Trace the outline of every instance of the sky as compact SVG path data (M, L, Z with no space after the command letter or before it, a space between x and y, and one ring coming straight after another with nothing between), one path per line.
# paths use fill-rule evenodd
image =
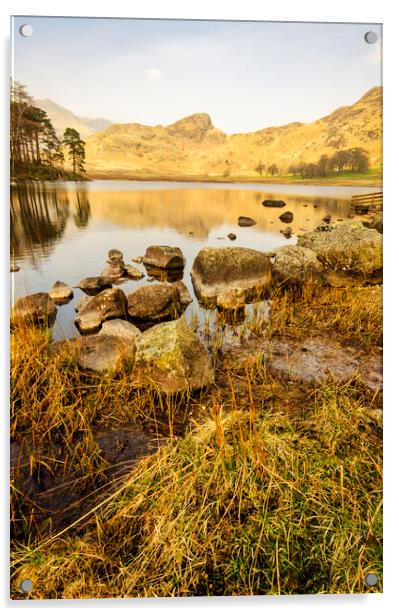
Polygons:
M374 24L312 24L308 23L151 20L39 17L13 17L12 22L12 77L24 84L35 98L48 98L81 116L106 118L114 122L166 125L193 113L204 112L209 114L214 125L227 133L246 132L297 121L310 122L326 115L340 106L353 104L370 88L381 84L381 48L382 26ZM378 34L378 42L373 45L365 43L364 34L370 29ZM23 23L33 26L33 35L29 38L21 36L19 29Z

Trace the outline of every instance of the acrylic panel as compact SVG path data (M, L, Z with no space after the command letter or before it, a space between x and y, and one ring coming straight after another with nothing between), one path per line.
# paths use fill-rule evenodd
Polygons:
M382 592L382 24L79 18L16 16L11 21L10 151L11 399L10 456L11 520L11 598L16 599L106 598L365 593Z

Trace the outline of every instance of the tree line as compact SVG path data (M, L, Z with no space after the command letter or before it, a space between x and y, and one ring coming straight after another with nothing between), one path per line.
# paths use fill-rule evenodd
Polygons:
M322 155L317 163L309 163L301 162L291 165L287 171L293 175L298 175L303 178L324 177L332 175L340 175L349 172L364 172L369 168L370 164L369 157L367 151L362 148L349 148L351 149L337 151L332 156Z
M51 121L46 112L35 105L25 86L18 82L13 82L11 86L10 115L10 153L11 175L18 177L25 177L41 179L53 179L64 177L80 179L85 171L85 143L81 138L79 132L72 128L66 128L62 137L58 136ZM65 153L72 168L72 174L65 170Z
M291 165L288 169L289 174L301 176L303 178L324 177L332 175L339 175L349 172L364 172L369 168L370 164L368 152L362 148L351 148L346 150L338 150L332 156L322 155L316 163L306 162L300 161ZM254 170L261 176L267 171L270 176L278 175L279 169L276 164L267 165L260 160Z

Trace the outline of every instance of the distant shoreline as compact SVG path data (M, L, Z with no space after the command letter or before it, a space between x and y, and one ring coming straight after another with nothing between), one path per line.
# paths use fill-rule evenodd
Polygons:
M361 177L354 175L352 178L347 176L322 178L307 178L303 179L295 177L280 176L266 177L233 177L211 176L199 176L159 175L146 175L123 173L105 173L89 172L88 176L90 180L111 180L150 181L160 181L183 182L191 183L195 182L220 183L245 183L268 184L290 184L323 186L339 186L382 187L383 183L382 176Z

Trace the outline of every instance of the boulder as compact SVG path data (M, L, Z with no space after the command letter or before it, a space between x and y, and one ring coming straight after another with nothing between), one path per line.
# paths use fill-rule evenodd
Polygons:
M77 302L75 306L75 310L76 312L80 312L87 304L91 299L91 297L89 296L82 296Z
M280 231L288 240L292 235L293 231L291 227L289 226L288 226Z
M237 237L236 234L232 233L230 233L226 236L232 241L236 240Z
M188 289L182 280L180 280L176 282L173 282L172 286L176 288L179 292L180 304L185 308L194 301L192 299Z
M111 282L107 279L98 276L96 277L88 277L81 280L75 288L79 288L87 294L92 296L104 290L112 287Z
M63 302L68 301L73 297L73 291L71 287L60 281L56 281L52 287L49 292L49 295L56 303L59 302L65 303Z
M57 309L54 302L51 298L48 293L39 292L19 299L12 308L11 315L11 325L14 326L21 325L25 323L30 325L51 327L54 323L57 313Z
M238 219L238 225L241 227L248 227L257 224L256 221L249 217L244 216L240 216Z
M288 211L280 215L279 218L282 222L287 223L291 223L293 220L294 216L292 212Z
M223 291L218 295L217 300L217 307L226 310L233 310L245 306L246 302L246 294L244 290L240 289L228 289Z
M187 324L183 318L169 322L156 325L142 334L137 343L136 362L136 372L138 383L142 385L153 385L168 394L197 390L214 382L214 371L209 357L204 347L196 334Z
M325 268L324 276L327 283L333 286L346 286L370 284L378 284L382 282L383 248L382 235L374 229L368 229L359 221L331 225L324 225L317 227L315 231L304 234L298 239L298 245L312 250L317 256Z
M169 282L171 283L183 279L184 269L167 269L153 266L146 264L145 266L149 279L153 280L157 280L160 282Z
M264 207L273 207L280 208L285 206L287 204L283 201L281 200L277 200L267 199L261 202Z
M155 285L147 285L140 288L128 296L128 310L129 318L134 322L139 324L154 323L166 320L175 319L182 313L183 309L180 302L180 295L178 290L175 286L164 283Z
M270 259L263 253L249 248L233 247L213 248L207 247L200 250L195 259L191 273L191 277L196 295L202 305L212 308L218 304L218 297L228 290L244 291L246 302L256 301L266 296L272 277Z
M275 259L272 267L273 271L273 279L276 284L287 285L297 285L309 281L322 281L323 271L324 268L314 252L308 248L290 245L279 248L276 252Z
M133 266L129 265L124 265L125 273L126 273L128 277L137 280L143 279L144 275L139 269Z
M116 249L110 249L108 253L108 258L110 262L117 262L122 261L123 263L123 254L120 250Z
M152 245L147 248L143 260L143 264L165 269L184 269L185 261L182 251L178 247L174 247L158 245Z
M110 319L123 318L127 318L127 300L124 292L120 289L106 289L90 299L86 304L83 309L79 311L75 320L75 324L81 333L89 333L98 331L102 323Z
M78 339L74 344L77 352L77 360L79 367L83 369L100 373L113 372L121 368L126 361L134 361L136 349L136 343L132 340L127 342L119 337L111 335L89 335Z
M118 261L114 261L103 270L101 274L102 277L109 280L118 280L126 276L125 267L122 263Z
M113 319L105 322L102 325L99 335L115 336L127 342L127 343L134 342L134 344L141 335L140 330L132 324L125 320L119 319Z
M368 228L375 229L380 233L382 234L383 232L383 218L381 214L378 214L374 216L370 219L371 220L363 221L363 225Z

